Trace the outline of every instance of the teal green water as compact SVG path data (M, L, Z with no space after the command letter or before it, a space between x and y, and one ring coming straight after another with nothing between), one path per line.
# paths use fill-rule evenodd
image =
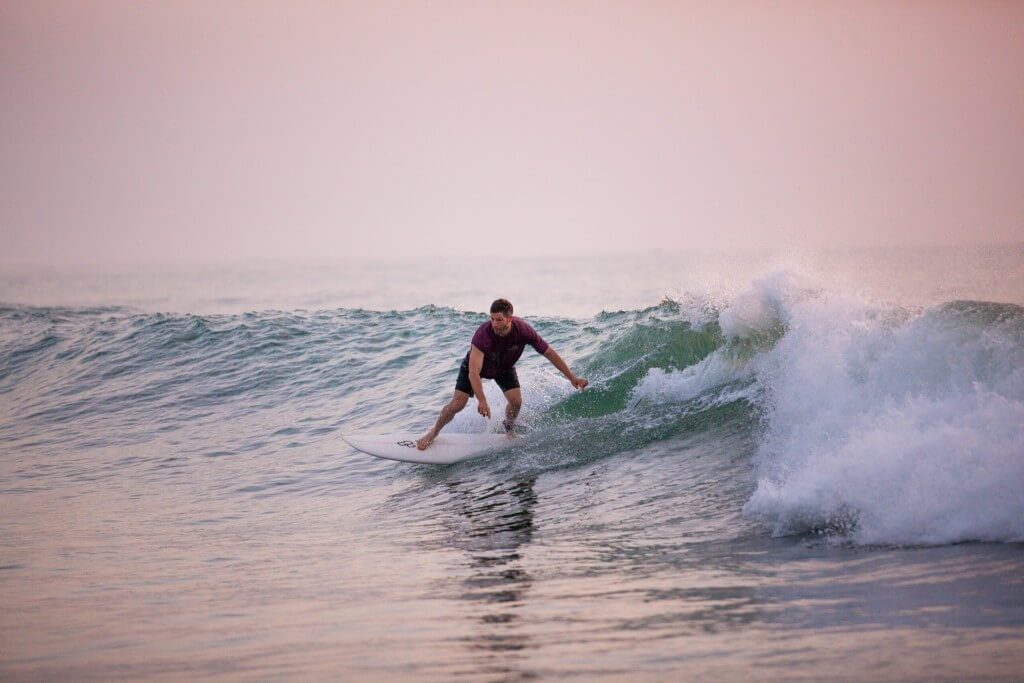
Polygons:
M653 679L1012 680L1020 674L1024 641L1024 311L1019 288L1024 252L846 256L844 269L764 266L747 256L721 259L732 284L701 285L686 261L672 291L673 257L658 257L647 275L634 259L520 264L522 313L592 386L578 393L542 358L529 352L518 365L525 398L522 438L507 450L451 466L410 465L371 458L346 447L341 432L426 431L452 390L459 363L492 295L478 284L437 275L434 303L417 306L308 306L315 299L358 300L360 287L326 266L310 277L321 293L301 293L302 272L247 269L218 272L209 296L182 291L180 273L115 273L104 286L96 274L7 273L0 282L0 669L3 679L215 678L388 680ZM396 304L431 295L431 281L384 269L375 300ZM594 270L619 289L618 301L647 298L640 306L601 309L602 288L586 289ZM462 433L498 429L469 407L448 428ZM562 315L551 281L568 290ZM155 299L178 303L161 313L147 307ZM501 409L500 391L486 385L492 406Z

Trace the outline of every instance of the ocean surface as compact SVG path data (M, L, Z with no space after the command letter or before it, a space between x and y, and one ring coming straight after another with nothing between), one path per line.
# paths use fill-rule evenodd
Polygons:
M1024 667L1024 246L998 248L881 250L787 254L645 254L536 259L487 257L447 261L0 269L0 680L661 680L1020 681ZM353 452L339 437L346 432L426 431L452 392L459 363L492 298L506 296L591 386L576 393L551 365L528 349L518 367L524 395L521 437L502 450L452 466L409 465ZM498 431L471 403L447 428L454 432ZM504 400L490 381L485 389L496 416Z

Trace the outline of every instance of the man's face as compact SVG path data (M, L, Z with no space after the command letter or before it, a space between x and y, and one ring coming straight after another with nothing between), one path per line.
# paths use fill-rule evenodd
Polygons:
M499 312L490 314L492 330L499 336L505 336L511 331L511 316Z

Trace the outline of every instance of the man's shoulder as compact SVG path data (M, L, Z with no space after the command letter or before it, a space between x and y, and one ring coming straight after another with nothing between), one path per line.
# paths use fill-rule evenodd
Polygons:
M521 340L523 343L532 345L539 353L545 353L548 348L548 344L534 328L529 323L522 319L513 317L513 321L516 327L516 333L517 339Z
M514 315L512 319L514 325L519 332L531 335L536 334L536 332L532 325L525 320Z
M532 326L525 320L517 316L512 316L512 320L513 324L523 329L532 329Z
M490 322L488 321L479 326L473 335L472 340L473 344L480 348L484 345L489 345L491 338L490 332L491 328Z

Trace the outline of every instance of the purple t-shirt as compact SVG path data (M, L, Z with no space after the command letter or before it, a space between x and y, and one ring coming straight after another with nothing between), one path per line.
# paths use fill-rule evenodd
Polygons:
M511 324L512 328L507 335L503 337L496 334L489 321L480 326L472 338L472 344L483 352L484 356L481 377L491 379L512 369L523 353L525 345L529 344L540 354L544 354L550 345L523 319L513 316Z

